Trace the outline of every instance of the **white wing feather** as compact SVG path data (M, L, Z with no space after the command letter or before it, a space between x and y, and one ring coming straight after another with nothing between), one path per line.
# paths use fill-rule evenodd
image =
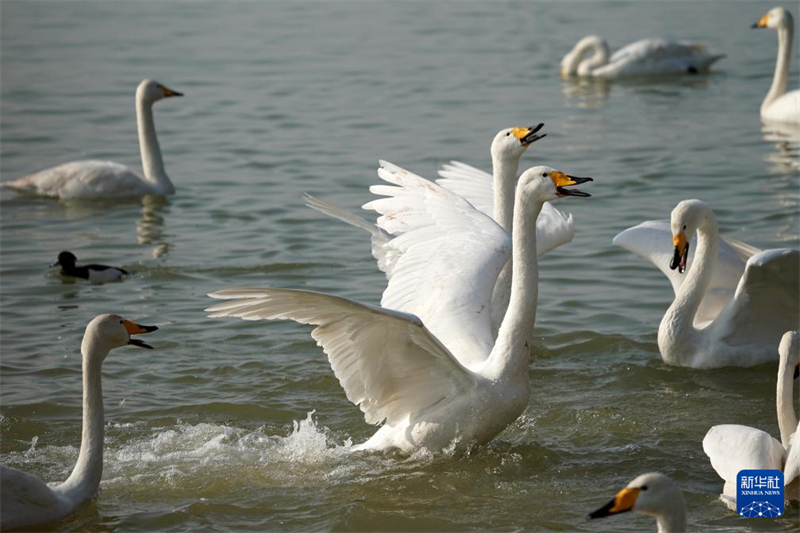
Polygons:
M316 326L311 335L326 353L334 372L349 400L360 407L368 423L377 424L385 420L390 424L396 424L406 418L420 413L446 399L468 395L476 385L476 376L462 366L442 344L434 337L417 317L404 313L363 304L344 298L308 291L265 288L226 289L208 295L214 298L231 300L208 308L211 317L235 316L247 320L263 320L287 319Z
M713 63L724 57L724 55L710 54L703 43L688 43L662 39L644 39L630 44L620 49L611 56L607 64L594 70L592 74L597 77L610 78L627 75L686 74L691 67L695 73L706 72Z
M382 298L381 306L417 315L445 346L467 367L483 362L494 346L489 309L493 289L498 276L511 253L511 239L499 225L460 196L428 180L390 163L382 161L378 176L395 186L372 186L371 192L388 197L366 203L364 209L373 209L379 213L378 224L387 231L400 236L390 241L389 247L396 250L400 258Z
M2 185L21 194L69 199L78 198L103 198L132 196L149 193L150 189L148 183L134 171L123 165L109 161L86 160L67 163L30 175Z
M445 164L438 173L441 177L436 183L464 198L476 208L494 219L493 207L494 197L492 175L469 165L452 160L450 164ZM554 207L549 202L544 205L537 221L537 255L541 256L549 251L572 241L575 231L572 215L561 211Z

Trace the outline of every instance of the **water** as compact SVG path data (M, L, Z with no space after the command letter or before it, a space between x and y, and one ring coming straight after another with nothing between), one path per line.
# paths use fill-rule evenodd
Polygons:
M715 423L742 423L778 434L774 408L775 366L705 371L666 367L658 355L655 332L673 294L655 267L611 245L614 234L645 219L666 218L678 200L697 197L710 203L725 234L763 248L798 245L798 144L762 129L757 110L770 82L776 51L776 33L748 29L772 3L355 3L196 3L2 2L2 181L78 158L107 158L139 168L132 93L141 78L154 78L187 95L158 103L154 114L162 150L178 194L170 198L96 205L22 199L0 192L2 323L1 461L55 482L65 479L75 461L80 435L80 340L87 321L109 311L162 329L147 338L156 350L117 349L105 362L106 460L100 496L48 530L169 531L222 530L510 530L631 531L654 527L650 519L631 515L587 523L583 518L640 472L659 470L675 478L684 490L692 530L787 530L797 526L792 520L741 520L716 500L723 486L701 449L702 436ZM532 399L526 413L493 442L468 454L351 455L347 449L375 431L348 401L306 328L294 324L205 319L206 292L242 284L318 289L376 304L384 285L362 233L319 216L301 204L306 190L355 211L367 200L379 157L432 177L439 164L454 158L488 169L490 139L502 127L540 123L549 136L529 149L522 166L542 163L594 179L589 200L566 199L558 206L575 214L576 239L542 260L537 335L530 366ZM727 55L711 76L650 83L578 84L559 80L558 61L580 36L592 32L607 36L613 48L642 37L660 36L702 40ZM65 281L45 271L61 249L71 249L81 260L122 265L134 274L122 283L99 285Z

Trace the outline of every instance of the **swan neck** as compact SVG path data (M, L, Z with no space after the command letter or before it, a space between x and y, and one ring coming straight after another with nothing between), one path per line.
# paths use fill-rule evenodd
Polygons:
M697 246L691 267L686 274L686 278L676 295L675 299L663 318L659 330L658 343L662 353L666 359L671 359L675 356L689 357L696 348L693 336L697 331L694 326L694 320L703 297L711 280L719 250L719 241L717 225L713 214L709 211L697 231Z
M657 526L658 533L682 533L686 531L685 503L681 494L679 498L670 500L670 507L663 513L656 516Z
M527 384L527 369L529 354L529 338L534 326L537 306L539 274L538 270L536 236L536 221L543 206L543 202L520 190L516 194L512 236L512 267L509 305L499 329L496 343L487 361L488 367L486 377L499 381L509 381L523 377Z
M493 217L500 226L509 233L512 233L515 195L519 158L509 157L505 157L492 154L493 166L493 182L494 196Z
M591 57L585 60L581 61L578 67L578 74L583 75L587 75L591 74L593 70L608 64L609 58L609 51L607 43L601 39L593 39L586 42L581 51L581 59L589 50L594 52Z
M788 448L791 435L797 430L798 424L798 418L793 403L794 385L793 370L792 366L781 361L781 365L778 372L776 402L778 422L781 436L781 442L784 448Z
M83 368L83 415L81 444L77 462L69 478L58 488L64 495L76 504L93 496L99 486L103 469L104 413L102 394L101 369L102 361L109 351L85 337L82 344Z
M156 185L159 193L166 194L174 194L174 187L165 171L163 160L156 134L152 110L153 102L137 96L136 105L137 123L141 156L144 176L146 180Z
M765 111L774 101L785 93L788 85L788 82L793 34L793 20L789 19L784 26L778 28L778 52L773 80L770 88L761 106L761 112Z

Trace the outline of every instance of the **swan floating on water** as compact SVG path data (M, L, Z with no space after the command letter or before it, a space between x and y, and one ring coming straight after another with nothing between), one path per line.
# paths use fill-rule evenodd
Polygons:
M104 417L101 379L101 365L111 349L129 345L151 349L149 345L138 339L132 339L131 335L151 332L159 328L152 326L141 326L115 315L99 315L87 325L81 346L83 379L83 419L81 444L77 462L69 478L63 483L52 488L36 477L19 470L0 465L0 529L4 530L42 524L64 518L96 493L102 476L103 464Z
M609 46L605 40L595 35L589 35L580 40L575 46L561 61L561 77L575 76L611 79L633 76L647 76L707 73L711 65L725 55L710 54L703 43L687 43L664 39L643 39L630 44L622 48L609 57ZM584 57L590 52L594 53L588 58Z
M790 500L800 500L800 427L793 403L794 380L800 375L800 333L791 330L783 335L779 348L780 360L777 378L776 407L781 438L781 443L762 430L741 425L719 425L711 428L703 439L703 448L714 469L725 482L723 492L719 497L731 510L738 511L736 502L737 474L742 469L772 469L784 471L784 498Z
M773 80L772 84L762 103L760 111L763 120L800 124L800 88L786 93L789 75L793 36L793 17L784 7L774 7L757 22L753 24L751 28L767 28L776 29L778 33L778 52Z
M686 531L685 502L682 492L676 483L668 476L658 473L648 473L636 477L607 504L588 515L591 520L631 511L655 517L659 533L681 533Z
M493 175L465 164L454 161L438 172L441 177L436 183L464 198L480 211L494 219L502 228L511 234L516 182L520 159L529 145L547 135L538 133L545 124L527 128L522 127L506 128L497 133L491 145ZM322 200L306 195L306 204L323 213L365 230L371 234L372 252L381 270L391 279L395 265L402 255L399 249L388 244L392 239L401 235L406 230L401 224L394 224L391 232ZM565 214L546 202L537 220L537 252L539 256L572 240L575 232L572 215ZM495 286L492 303L492 326L495 334L506 311L510 295L511 266L510 261L504 268ZM382 172L389 172L395 165L383 165Z
M70 162L29 175L2 185L24 195L40 196L64 199L97 199L154 195L169 195L175 192L174 186L165 172L164 165L154 126L152 107L155 102L164 98L183 96L183 94L152 80L145 79L138 86L136 92L136 110L139 140L143 169L143 177L128 167L115 162L92 160Z
M652 221L624 231L615 237L614 244L626 248L651 261L669 276L675 291L675 300L663 317L658 331L658 344L663 359L667 364L697 368L716 368L726 366L752 366L776 359L778 340L783 332L798 328L800 313L797 303L800 299L800 251L788 249L777 249L762 251L734 241L726 242L720 239L714 214L706 204L698 200L684 200L673 210L669 231L664 231L662 222ZM696 253L690 265L688 257L696 233ZM672 273L666 271L667 264Z
M64 276L75 277L85 279L95 283L105 283L119 280L129 273L124 269L105 265L91 264L80 266L76 266L77 257L69 251L64 251L59 253L57 261L50 266L53 267L60 267L60 274Z
M384 176L398 187L387 187L385 193L394 195L381 201L402 203L405 188L435 187L441 204L416 205L420 217L434 220L435 226L410 227L391 243L405 249L385 292L412 290L438 291L440 316L454 311L453 317L442 317L435 330L414 314L315 292L267 288L228 289L209 294L213 298L231 300L208 307L211 317L235 316L246 320L287 319L315 326L311 336L322 346L347 397L364 412L366 423L384 425L356 450L386 450L395 448L407 452L423 448L436 452L455 444L459 449L489 441L522 413L527 406L530 393L527 368L529 356L528 337L535 320L538 289L538 272L536 246L536 219L544 203L563 196L589 196L569 187L578 182L548 167L534 167L521 174L516 192L512 236L461 197L392 164L392 171ZM464 307L487 310L495 282L510 253L514 256L510 305L495 341L490 330L489 313L471 313ZM481 352L482 363L470 369L440 334L448 325L457 329L450 335L460 340L458 346ZM465 293L440 287L436 280L457 278L469 288ZM466 246L460 237L472 235L479 228L478 246ZM468 212L472 224L464 225L462 211Z

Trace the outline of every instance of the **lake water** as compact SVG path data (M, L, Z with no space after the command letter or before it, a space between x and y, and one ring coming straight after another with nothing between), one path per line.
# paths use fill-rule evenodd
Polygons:
M663 365L656 344L657 327L673 296L669 284L651 264L610 244L615 234L646 219L666 219L678 200L700 197L714 208L722 233L762 248L799 246L800 163L797 141L763 127L757 110L772 78L777 46L776 33L749 29L772 2L520 3L489 2L371 3L2 2L2 16L2 181L78 158L112 159L140 169L133 96L138 81L149 76L187 95L157 103L154 115L166 166L178 192L168 199L91 204L22 199L7 191L0 192L0 270L2 354L1 462L55 481L65 480L75 461L80 437L80 340L88 320L111 311L162 329L146 338L156 350L117 349L105 361L106 455L101 494L70 517L44 529L110 531L498 530L631 531L656 528L651 519L631 514L588 523L584 518L637 474L654 470L673 476L685 493L690 528L721 531L790 530L797 527L798 504L777 520L742 520L716 499L723 486L702 450L702 437L716 423L741 423L779 434L774 408L776 365L706 372ZM594 179L591 199L559 202L576 219L576 239L542 259L539 307L530 367L532 397L527 411L493 442L466 455L350 455L347 448L375 431L345 396L307 327L292 324L206 319L207 292L240 284L308 288L377 303L386 282L371 258L366 234L305 209L300 193L308 191L354 211L368 199L379 157L433 178L439 165L454 158L489 170L489 143L499 128L544 122L548 137L529 148L521 167L544 164ZM558 77L559 59L588 32L605 35L613 49L639 38L659 36L703 41L728 56L706 77L606 85L565 82ZM46 269L65 248L82 260L120 265L134 273L122 283L98 285L63 280Z

